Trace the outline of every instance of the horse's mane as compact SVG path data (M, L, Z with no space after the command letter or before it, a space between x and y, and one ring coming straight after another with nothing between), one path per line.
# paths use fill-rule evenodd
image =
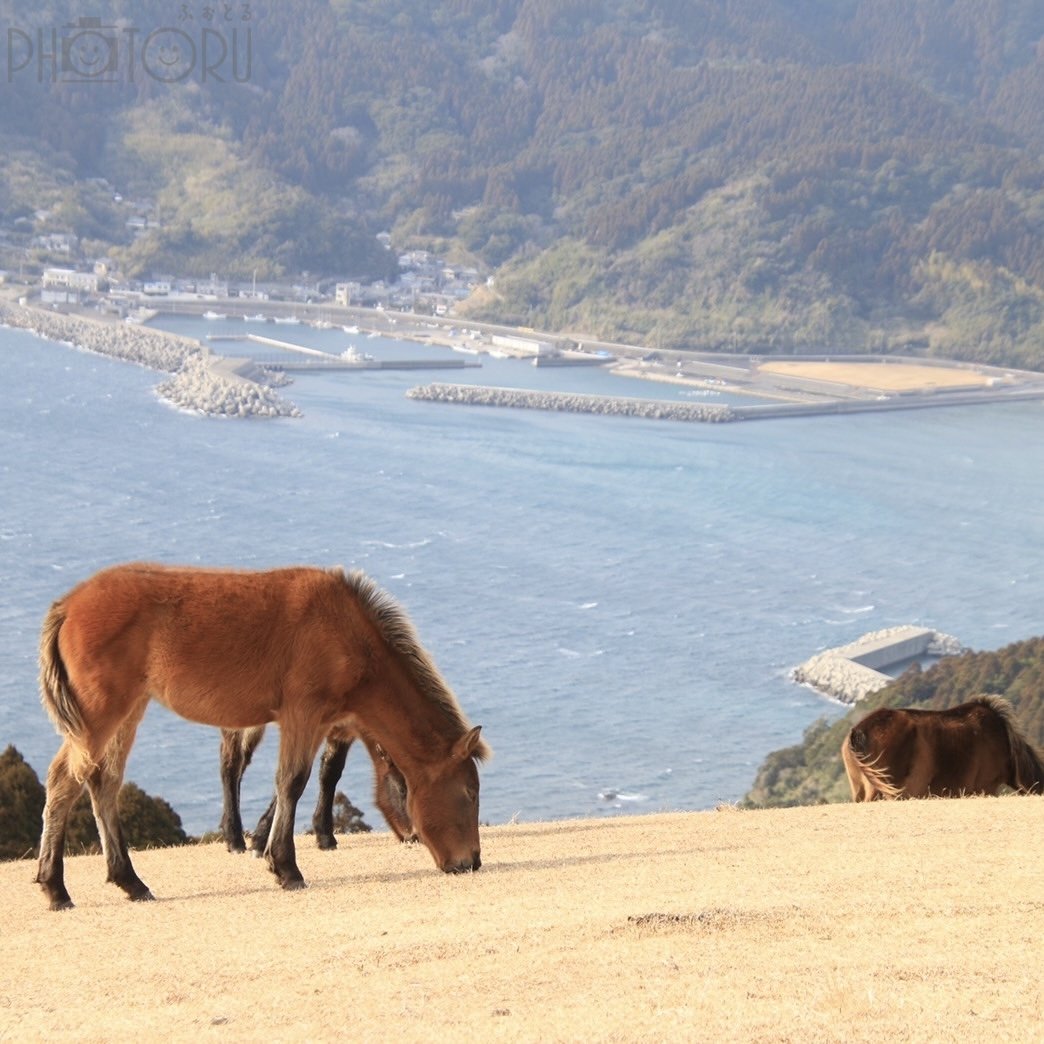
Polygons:
M339 576L358 599L363 609L391 648L405 665L418 688L427 698L439 706L459 734L463 735L471 728L454 695L421 643L412 623L400 605L372 579L361 570L356 569L346 572L341 566L330 571ZM481 738L472 755L481 762L492 754L489 747Z
M1039 793L1044 792L1044 759L1038 749L1026 737L1017 723L1013 706L1006 698L998 695L986 694L975 697L972 701L988 707L1002 719L1008 737L1013 777L1014 788Z

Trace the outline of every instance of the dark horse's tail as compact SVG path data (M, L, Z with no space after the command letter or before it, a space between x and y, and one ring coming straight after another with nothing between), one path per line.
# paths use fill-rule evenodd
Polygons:
M69 738L78 746L78 741L85 730L80 708L71 689L65 664L62 659L58 645L59 634L66 617L64 601L57 601L51 607L45 619L41 635L39 657L41 701L59 734Z
M855 801L871 801L879 797L891 799L902 797L902 788L892 782L887 766L881 763L883 752L879 750L875 753L871 749L871 739L861 723L853 727L844 739L842 746L842 759Z
M1013 789L1025 793L1044 794L1044 758L1041 753L1025 736L1015 720L1013 708L1007 700L999 696L987 695L978 698L976 702L980 702L988 706L996 712L1003 722L1007 734L1010 753L1010 777L1007 784Z

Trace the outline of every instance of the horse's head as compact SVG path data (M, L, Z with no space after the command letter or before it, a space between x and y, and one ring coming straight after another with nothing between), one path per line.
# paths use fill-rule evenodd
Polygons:
M455 743L448 758L409 786L407 796L407 812L415 833L430 851L438 867L445 872L455 873L478 870L481 864L478 822L479 798L479 780L475 756L481 745L479 727L474 727Z

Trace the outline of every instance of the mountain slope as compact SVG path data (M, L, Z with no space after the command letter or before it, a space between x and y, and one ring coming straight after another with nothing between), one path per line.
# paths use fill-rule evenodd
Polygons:
M373 248L373 232L389 228L395 248L430 247L495 274L495 283L467 304L472 315L672 346L777 351L925 346L952 355L1037 366L1044 329L1044 9L1032 0L985 5L973 0L768 0L760 4L667 0L447 0L305 0L296 6L247 5L252 44L248 76L219 83L201 78L198 67L180 84L163 84L144 76L103 89L12 78L20 103L0 115L0 134L45 170L63 169L62 191L83 195L71 179L94 173L157 196L163 229L135 244L126 261L135 269L171 265L243 275L253 269L392 276L389 259ZM146 30L170 20L160 4L107 4L99 12ZM72 5L7 2L16 25L60 24ZM27 189L7 160L0 167L0 210L25 212Z

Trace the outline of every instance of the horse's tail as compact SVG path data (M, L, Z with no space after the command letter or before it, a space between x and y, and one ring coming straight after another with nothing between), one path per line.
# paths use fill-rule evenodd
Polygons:
M994 695L985 695L977 698L976 702L980 702L995 711L1003 723L1008 740L1010 756L1010 772L1009 785L1013 789L1027 793L1044 793L1044 758L1041 753L1026 737L1016 721L1013 708L1009 701L1002 697Z
M51 607L45 619L41 635L39 657L41 701L59 734L69 738L78 748L84 732L84 724L80 708L70 686L67 670L58 646L59 633L66 618L65 603L57 600Z
M842 759L848 774L854 801L872 800L879 795L890 800L902 797L902 789L893 784L886 769L880 765L881 753L871 759L869 753L866 733L857 725L852 728L845 738L842 745Z

